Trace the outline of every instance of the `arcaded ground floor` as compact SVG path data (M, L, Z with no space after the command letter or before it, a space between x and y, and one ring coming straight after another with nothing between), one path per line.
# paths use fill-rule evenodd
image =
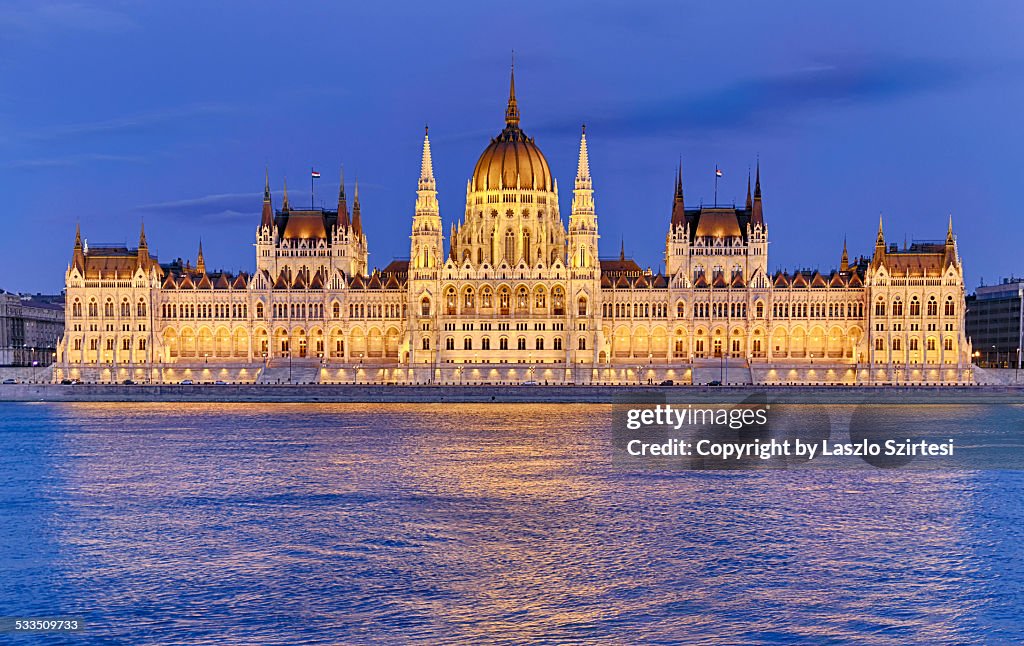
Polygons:
M394 363L355 363L337 364L312 360L277 360L266 363L224 363L208 362L149 365L59 365L54 371L54 380L77 379L87 383L121 383L128 379L138 383L178 383L189 380L195 383L319 384L405 384L496 385L529 383L546 384L570 384L655 385L668 381L678 384L710 384L844 385L959 384L974 383L974 366L950 364L858 364L817 360L797 362L762 362L721 358L690 361L676 364L655 363L579 364L535 364L451 363L411 366Z

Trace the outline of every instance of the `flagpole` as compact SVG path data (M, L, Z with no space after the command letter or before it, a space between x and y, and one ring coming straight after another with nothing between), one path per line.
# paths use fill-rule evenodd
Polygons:
M311 210L315 210L314 184L314 167L311 166L311 172L310 176L311 180Z
M715 174L714 197L714 203L717 208L717 195L718 181L719 175L717 163L716 162L715 169Z

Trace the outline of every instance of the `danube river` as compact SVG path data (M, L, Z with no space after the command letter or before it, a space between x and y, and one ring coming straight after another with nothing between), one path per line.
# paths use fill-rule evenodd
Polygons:
M52 636L52 641L145 644L557 643L800 642L821 644L855 639L866 644L1019 643L1024 636L1024 471L829 470L626 472L611 464L611 405L3 404L0 420L0 616L81 616L87 624L84 636Z

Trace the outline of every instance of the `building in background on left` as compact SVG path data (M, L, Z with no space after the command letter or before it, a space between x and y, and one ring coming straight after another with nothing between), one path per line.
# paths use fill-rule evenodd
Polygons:
M0 290L0 366L49 366L55 362L58 342L64 334L64 295L21 295Z

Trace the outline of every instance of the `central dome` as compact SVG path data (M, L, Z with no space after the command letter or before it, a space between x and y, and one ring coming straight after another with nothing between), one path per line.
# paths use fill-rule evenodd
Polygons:
M552 178L548 162L532 138L526 136L519 126L519 114L515 96L514 71L511 78L509 102L506 114L506 128L489 145L481 155L475 167L472 180L472 189L478 191L519 188L524 190L553 191Z

